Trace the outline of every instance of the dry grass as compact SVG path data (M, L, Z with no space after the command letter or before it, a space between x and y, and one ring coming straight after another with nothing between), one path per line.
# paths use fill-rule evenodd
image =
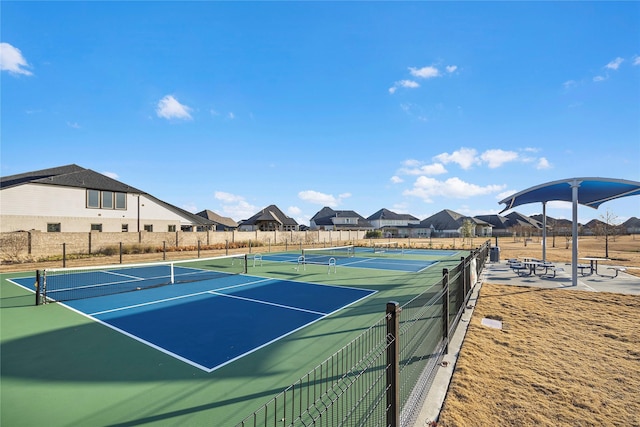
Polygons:
M445 427L464 426L640 426L640 296L565 290L551 290L484 284L462 348L438 424ZM482 317L502 320L504 329L493 329L481 325Z

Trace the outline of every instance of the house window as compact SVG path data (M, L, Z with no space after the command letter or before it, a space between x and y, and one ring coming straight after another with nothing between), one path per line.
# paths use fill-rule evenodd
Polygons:
M47 226L47 232L61 232L61 224L59 223L48 223Z
M176 230L176 225L168 225L168 232L175 232Z
M153 225L151 224L145 224L144 227L144 231L151 232L153 232Z
M122 230L120 231L124 232L128 232L129 231L128 228L128 224L122 224Z
M102 208L105 209L113 209L114 207L114 193L110 191L103 191L102 194Z
M100 191L96 190L87 190L87 208L100 208Z
M126 210L126 193L115 193L115 209Z
M91 231L103 232L102 231L102 224L91 224Z

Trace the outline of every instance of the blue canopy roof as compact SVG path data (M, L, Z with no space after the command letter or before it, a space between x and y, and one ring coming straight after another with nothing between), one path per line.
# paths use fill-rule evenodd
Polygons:
M640 195L640 182L626 180L605 178L573 178L555 181L535 186L512 195L499 202L506 205L502 212L521 205L537 202L560 201L573 202L573 187L577 184L578 192L578 203L593 208L597 208L604 202L625 196Z
M577 286L578 245L577 220L577 205L581 204L593 208L598 208L602 203L619 198L634 195L640 195L640 182L626 180L605 178L570 178L539 185L522 191L504 199L498 203L504 203L506 206L501 213L521 205L537 202L541 202L543 206L543 259L546 259L546 203L550 201L563 201L572 202L572 285Z

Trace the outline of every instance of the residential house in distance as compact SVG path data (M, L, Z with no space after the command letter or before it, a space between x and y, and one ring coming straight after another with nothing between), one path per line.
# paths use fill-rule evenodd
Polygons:
M310 221L310 227L311 229L331 231L338 230L373 230L374 228L371 223L359 214L351 210L334 210L329 207L324 207L314 215Z
M381 231L384 237L400 237L402 238L411 236L411 225L417 225L421 222L419 219L409 214L399 214L384 208L369 216L367 219L374 228Z
M640 234L640 219L636 217L631 217L623 223L621 225L622 231L623 233L634 234Z
M492 215L479 215L474 218L484 221L488 223L492 226L492 236L500 237L513 235L513 231L511 227L512 221L508 218L504 216L494 214Z
M548 215L546 219L547 233L549 235L572 235L572 221L567 219L557 219L549 216ZM542 214L536 214L526 218L536 221L539 226L540 230L542 230L543 216ZM582 226L578 223L579 230Z
M292 218L286 215L275 205L270 205L257 213L250 218L246 220L241 221L238 227L238 231L299 231L299 224Z
M47 232L137 232L142 231L155 232L200 231L215 229L211 221L165 202L145 192L104 175L77 165L72 164L63 166L23 173L0 178L0 232L25 231L33 230Z
M231 218L227 217L223 217L214 212L210 210L204 210L195 214L207 219L213 223L216 227L216 231L232 231L238 229L238 223Z
M492 237L492 228L491 224L477 218L465 216L450 210L445 209L421 221L419 225L414 227L414 237L461 237L463 234L462 230L465 220L471 221L474 227L474 237Z
M527 234L530 235L542 230L542 224L538 221L529 217L516 212L512 212L505 216L497 215L479 215L474 218L489 223L492 227L492 236L497 236L502 237Z

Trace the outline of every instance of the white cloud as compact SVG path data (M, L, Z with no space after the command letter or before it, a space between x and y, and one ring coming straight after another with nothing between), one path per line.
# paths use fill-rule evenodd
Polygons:
M420 86L419 83L416 82L411 80L402 80L396 83L396 84L401 87L408 88L416 88Z
M176 119L191 120L192 118L191 113L190 115L191 108L178 102L178 100L171 95L167 95L161 99L158 103L156 110L158 117L169 119Z
M307 202L324 206L335 207L341 203L343 199L351 196L350 192L341 194L337 197L330 194L327 194L311 190L306 190L298 193L298 197L302 200Z
M407 175L440 175L448 172L442 163L434 163L427 165L412 165L412 167L405 168L401 168L398 172Z
M574 88L574 87L578 86L578 82L577 82L574 80L568 80L563 83L563 87L567 90Z
M464 147L452 153L443 153L436 156L435 155L435 159L445 164L452 163L456 163L462 168L466 170L470 168L475 164L479 162L477 158L477 151L474 149L464 148Z
M610 62L605 66L605 68L615 70L617 70L624 60L623 58L619 57L617 57L617 58Z
M390 181L394 184L398 184L403 182L405 181L401 178L397 176L392 176L390 179Z
M492 149L484 152L480 157L482 161L487 163L489 168L493 169L497 168L501 166L505 163L513 161L518 158L518 154L513 151L506 151L499 149Z
M536 167L536 169L542 170L543 169L547 169L551 168L551 164L549 162L545 157L541 157L540 159L539 157Z
M115 179L117 180L119 177L117 173L111 172L102 172L102 175L104 175L110 178Z
M214 195L216 199L226 203L233 203L243 200L245 199L241 196L230 193L220 191L216 191Z
M192 202L181 205L181 208L187 211L192 213L196 213L198 209L196 204Z
M222 208L225 215L235 219L246 219L257 213L257 208L249 203L241 196L230 193L220 191L216 191L214 195L215 199L222 201Z
M412 89L417 88L421 85L417 82L412 80L403 80L395 82L393 87L389 88L389 93L394 94L398 88L403 87L401 88L405 88Z
M635 56L633 60L633 65L636 66L640 65L640 56Z
M440 76L439 70L435 67L431 66L419 68L412 67L408 67L410 72L413 76L421 78L432 78Z
M594 82L600 82L604 81L608 79L608 76L602 76L598 75L600 76L595 76L593 79Z
M458 67L454 65L452 66L446 66L446 70L448 73L452 73L456 71Z
M501 201L499 200L504 200L504 199L517 193L519 190L507 190L497 193L496 198L496 200Z
M302 212L303 211L299 208L295 206L290 206L287 211L288 215L293 217L294 216L299 216Z
M76 122L67 122L67 126L72 128L75 129L79 129L82 127Z
M464 199L466 198L494 193L504 189L504 185L490 185L483 187L465 182L456 177L448 179L444 181L439 181L433 178L422 176L416 180L412 189L403 191L403 195L414 196L419 198L428 203L432 203L434 197L440 196L443 197Z
M414 167L422 165L420 164L422 163L418 160L414 159L408 159L403 162L403 165L409 167Z
M33 73L26 68L30 67L26 60L23 56L21 50L8 43L2 42L4 43L0 43L0 70L7 71L12 74L32 75Z
M235 119L236 116L235 115L233 112L229 112L227 116L228 119L231 120Z

